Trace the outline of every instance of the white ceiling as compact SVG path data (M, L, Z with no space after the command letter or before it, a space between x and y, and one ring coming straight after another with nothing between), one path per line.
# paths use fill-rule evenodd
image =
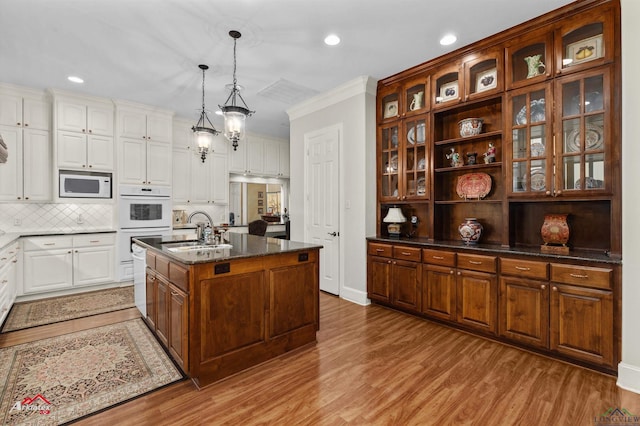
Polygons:
M130 100L173 110L180 116L197 120L201 106L201 63L210 65L206 78L206 108L213 111L228 98L224 86L232 82L233 42L228 33L232 28L243 33L237 44L237 78L248 106L257 112L248 121L248 131L285 138L289 135L287 109L316 93L322 93L363 74L381 79L567 4L570 0L305 0L0 0L0 81L37 88L58 88L104 97ZM339 34L343 43L334 47L324 46L323 37L332 32ZM439 46L439 40L446 32L454 32L459 39L453 46ZM67 75L78 75L85 79L83 86L67 82ZM217 129L223 129L221 117L209 114Z

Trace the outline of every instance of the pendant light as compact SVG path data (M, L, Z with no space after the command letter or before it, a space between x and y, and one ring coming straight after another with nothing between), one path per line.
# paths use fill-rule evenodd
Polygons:
M224 105L220 107L224 117L225 128L224 133L225 137L231 142L235 152L237 149L238 141L244 137L245 131L245 123L246 117L252 115L255 111L250 111L240 93L240 88L237 84L236 73L236 41L242 36L239 31L233 30L228 33L234 40L234 46L233 55L234 59L233 66L233 82L231 86L231 92ZM238 106L238 98L242 104Z
M202 64L198 66L202 71L202 109L199 120L196 125L192 127L194 134L194 144L198 152L203 163L205 162L206 156L211 148L213 141L213 137L220 133L215 128L206 114L205 105L205 91L204 87L205 81L205 72L209 67L206 65ZM207 128L207 122L211 126Z

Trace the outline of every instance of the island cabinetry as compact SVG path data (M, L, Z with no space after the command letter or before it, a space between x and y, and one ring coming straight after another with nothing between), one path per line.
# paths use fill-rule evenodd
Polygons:
M397 307L413 311L420 311L422 287L422 277L421 249L407 246L378 244L370 243L368 250L369 255L368 270L368 289L369 297L376 300L389 303Z
M458 253L457 258L456 288L457 294L457 322L463 325L490 334L495 334L497 330L497 290L496 257L472 254Z
M455 275L456 256L455 252L444 251L428 249L423 249L422 309L423 314L449 321L456 321L456 273Z
M501 258L500 267L501 276L500 281L500 313L499 328L501 336L526 344L542 348L548 348L549 338L549 302L548 263L519 259Z

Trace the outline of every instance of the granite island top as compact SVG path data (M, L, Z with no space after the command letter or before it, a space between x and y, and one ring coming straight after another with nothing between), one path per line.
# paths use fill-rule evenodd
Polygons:
M179 235L173 236L138 238L132 240L145 248L155 251L184 264L192 264L225 261L246 258L280 254L318 249L324 247L320 245L273 238L236 233L228 233L228 238L223 243L231 245L231 248L179 251L171 251L170 247L175 247L175 243L196 241Z

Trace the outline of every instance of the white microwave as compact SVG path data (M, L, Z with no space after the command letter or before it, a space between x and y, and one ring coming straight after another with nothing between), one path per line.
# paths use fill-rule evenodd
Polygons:
M107 199L112 198L112 173L72 171L60 170L59 175L59 198L100 198Z

